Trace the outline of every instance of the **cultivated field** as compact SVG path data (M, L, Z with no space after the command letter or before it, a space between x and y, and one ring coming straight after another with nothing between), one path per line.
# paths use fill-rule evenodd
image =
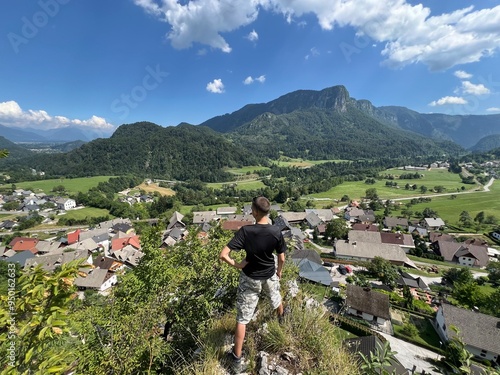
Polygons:
M42 191L47 194L50 194L53 188L60 185L64 186L68 194L75 194L79 192L87 192L91 188L97 186L101 182L106 182L113 176L96 176L94 177L89 177L69 179L70 178L53 179L34 181L30 181L15 183L17 189L21 189L30 190L36 193Z
M140 189L145 191L149 193L152 193L157 192L165 196L170 196L175 195L175 191L171 190L173 189L158 186L158 184L154 183L149 184L143 183L136 188Z

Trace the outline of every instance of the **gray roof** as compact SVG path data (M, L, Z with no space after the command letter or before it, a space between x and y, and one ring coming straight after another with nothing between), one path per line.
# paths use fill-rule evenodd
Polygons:
M199 212L193 212L193 224L202 224L206 222L210 222L213 220L219 219L219 215L218 217L216 211L201 211Z
M301 222L305 220L307 214L304 212L284 212L280 215L284 218L290 223L291 222Z
M346 304L352 308L374 316L383 318L390 321L389 299L388 295L373 291L369 288L365 288L355 285L347 284L346 297Z
M67 249L84 250L93 251L91 250L96 250L99 246L92 238L88 238L84 240L67 246Z
M61 246L61 242L57 241L49 241L41 240L35 246L39 254L40 253L48 253L52 254L57 253L61 253L63 252L63 248L59 247Z
M102 228L109 229L113 227L115 225L119 223L125 223L131 225L131 222L129 218L124 218L126 219L121 218L117 218L111 220L99 223L99 227Z
M382 243L381 236L380 232L355 230L351 230L348 234L348 239L349 237L350 242L358 242L377 243Z
M321 218L315 213L313 212L311 212L306 215L306 220L310 226L310 227L314 228L321 224L322 222Z
M7 258L1 259L0 260L2 260L11 263L18 263L21 267L25 266L27 261L35 257L35 256L31 251L27 250L23 251L17 252L15 252L15 254ZM14 250L9 250L3 255L7 256L7 252L8 253Z
M291 257L294 261L297 260L307 259L316 263L320 265L323 263L321 258L319 254L315 251L313 250L304 249L300 250L295 250L291 255Z
M219 207L216 212L217 212L218 215L226 215L235 214L237 210L237 207Z
M97 269L90 269L84 278L81 274L75 279L74 284L79 287L92 288L99 289L105 281L108 273L108 269L95 268Z
M427 226L427 227L431 228L445 226L445 222L440 218L425 218L424 220Z
M320 264L305 258L303 259L293 259L294 263L299 267L299 276L308 280L328 286L333 282L332 278L328 270Z
M182 221L182 220L184 217L184 215L183 215L177 211L175 211L169 221L169 223L167 227L167 229L170 229L174 227L176 223L182 224L180 225L184 227L185 227L185 225Z
M304 209L307 214L311 213L315 213L322 221L327 222L331 221L336 217L331 209Z
M53 271L56 266L60 265L65 264L73 260L80 259L85 259L89 256L87 250L78 250L66 252L59 254L48 255L44 255L28 259L25 265L27 267L34 267L40 264L44 270Z
M460 308L447 304L443 304L442 307L446 325L449 327L452 325L458 328L465 344L489 351L500 355L500 318ZM449 329L446 330L449 332L454 332Z
M391 228L399 226L403 228L409 227L408 226L408 219L404 218L392 217L385 217L384 220L384 224L387 228Z
M100 238L104 238L105 235L107 240L108 238L109 240L109 232L107 228L97 228L91 230L85 231L81 231L79 235L79 239L82 241L88 238L92 238L97 237L102 240L95 242L99 242L104 241Z
M347 241L337 241L335 246L336 250L336 255L339 257L347 257L373 259L378 256L390 261L399 262L407 262L408 260L405 252L398 245L388 244L381 244L362 242L356 242L356 244L345 242Z

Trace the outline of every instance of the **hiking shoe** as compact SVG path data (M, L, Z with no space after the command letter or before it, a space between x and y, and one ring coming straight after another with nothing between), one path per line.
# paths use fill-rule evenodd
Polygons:
M230 350L230 351L226 353L226 360L228 364L231 374L238 374L242 373L243 369L242 357L238 357L234 354L233 350Z

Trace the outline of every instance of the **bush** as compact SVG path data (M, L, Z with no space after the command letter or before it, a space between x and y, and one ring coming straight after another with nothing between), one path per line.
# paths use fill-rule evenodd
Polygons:
M402 331L403 334L411 338L413 338L417 336L418 334L418 330L414 324L409 323L405 323L403 326Z

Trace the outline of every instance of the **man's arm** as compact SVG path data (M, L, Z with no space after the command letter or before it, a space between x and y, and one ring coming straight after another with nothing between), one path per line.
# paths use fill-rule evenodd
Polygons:
M229 256L231 249L230 250L228 246L225 246L221 252L219 258L221 260L234 267L238 269L243 269L248 263L249 262L245 259L238 263L233 259Z
M280 253L282 254L278 254L278 262L277 271L277 275L281 280L282 274L282 269L285 262L285 253Z

